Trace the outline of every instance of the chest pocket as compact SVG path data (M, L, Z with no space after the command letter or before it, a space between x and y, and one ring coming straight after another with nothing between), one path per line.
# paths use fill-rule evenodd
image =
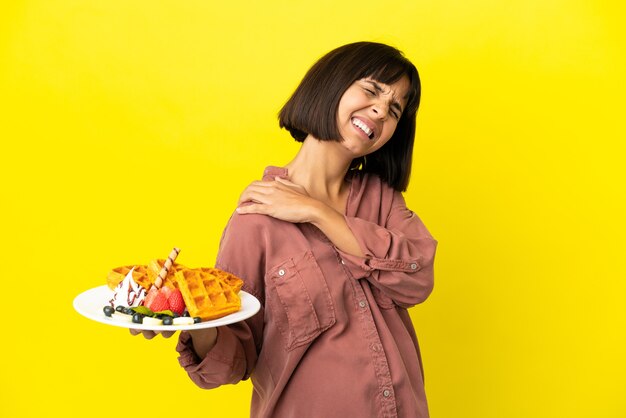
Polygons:
M266 307L269 306L274 316L274 322L284 339L286 349L290 350L309 343L336 322L333 302L325 279L313 255L309 250L297 256L289 259L270 270L266 275L267 293Z

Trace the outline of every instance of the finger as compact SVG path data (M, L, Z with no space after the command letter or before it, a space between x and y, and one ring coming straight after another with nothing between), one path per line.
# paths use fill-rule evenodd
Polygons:
M267 181L263 180L258 180L256 181L251 182L249 186L257 185L262 186L267 185L273 182L271 180Z
M248 189L259 189L271 187L273 186L275 182L273 181L256 181L251 183L245 188Z
M293 183L292 183L285 179L286 182L272 181L260 181L254 182L247 186L242 193L242 194L248 191L255 191L259 193L271 193L272 189L276 189L285 190L292 187L284 187L289 186L301 187ZM281 179L277 177L276 180Z
M131 335L135 336L141 334L147 339L151 339L155 337L156 335L153 331L143 330L134 329L130 329L130 331Z
M239 198L238 202L239 204L243 202L250 201L255 201L255 195L258 199L258 197L267 195L269 193L270 189L266 186L250 185L242 192Z
M285 178L280 177L276 176L278 177L275 177L275 181L286 185L293 186L297 186L296 184Z
M165 338L169 338L173 336L174 335L176 331L155 331L147 330L129 329L131 335L135 336L141 334L147 339L150 340L152 339L156 336L160 334Z
M273 183L278 187L282 189L287 189L291 190L296 189L300 190L304 190L306 189L302 186L298 184L294 183L288 179L279 177L275 177L275 181Z
M255 189L251 189L244 191L240 198L239 205L246 202L261 203L266 204L270 203L271 196L275 193L276 189L263 189L259 190Z
M300 185L292 182L290 180L279 177L275 178L277 184L282 188L286 187L289 190L294 191L294 190L302 194L308 194L303 186Z
M149 340L153 339L157 334L156 332L152 331L144 330L146 331L142 331L143 337Z
M268 212L269 207L268 206L264 204L259 204L253 203L246 205L237 207L236 209L237 213L242 214L254 214L252 213L261 214L269 214L269 210Z

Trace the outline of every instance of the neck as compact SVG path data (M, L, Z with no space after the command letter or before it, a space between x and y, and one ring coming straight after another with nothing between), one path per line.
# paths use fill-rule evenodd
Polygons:
M293 160L286 165L291 181L304 187L311 196L326 200L336 200L345 189L344 180L352 159L344 153L335 141L320 141L309 135L305 140Z

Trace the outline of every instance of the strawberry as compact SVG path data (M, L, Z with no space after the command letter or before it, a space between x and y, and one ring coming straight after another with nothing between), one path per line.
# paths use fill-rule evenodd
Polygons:
M159 290L160 292L164 294L166 300L169 299L170 296L174 290L174 289L171 288L165 285L163 285Z
M152 303L154 299L157 295L159 292L158 288L152 287L148 292L145 298L144 297L143 305L147 307L149 307Z
M179 289L175 289L171 291L171 292L167 300L168 305L170 310L180 315L184 314L183 313L185 308L185 304L182 295L181 291Z
M164 292L157 290L156 295L146 304L147 298L144 302L145 307L146 306L154 312L157 312L169 309L169 306L167 302L167 299Z

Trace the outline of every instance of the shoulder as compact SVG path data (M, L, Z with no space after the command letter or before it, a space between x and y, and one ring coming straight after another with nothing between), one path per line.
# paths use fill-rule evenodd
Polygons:
M406 207L402 193L396 190L385 182L377 175L372 173L353 172L349 181L352 181L347 214L376 222L384 222L388 219L392 212Z
M244 233L248 235L260 234L264 231L271 227L275 226L276 220L268 216L259 214L240 214L234 210L227 223L224 233L228 232L239 233ZM276 166L267 166L264 171L261 179L265 181L272 179L277 176L284 176L286 172L286 169ZM258 179L253 180L257 181Z
M223 231L220 241L216 262L216 267L229 272L243 279L247 287L259 289L258 278L263 276L264 266L271 240L268 235L270 221L267 216L252 214L242 215L235 212L230 218Z
M243 238L248 241L253 239L257 244L261 244L266 240L268 233L276 227L277 220L267 215L255 214L241 214L234 212L229 219L223 232L222 240L228 237L239 239Z
M402 194L382 180L380 176L374 173L370 173L361 171L353 171L348 174L348 180L353 183L352 188L353 192L365 196L372 197L376 196L381 200L392 200Z

